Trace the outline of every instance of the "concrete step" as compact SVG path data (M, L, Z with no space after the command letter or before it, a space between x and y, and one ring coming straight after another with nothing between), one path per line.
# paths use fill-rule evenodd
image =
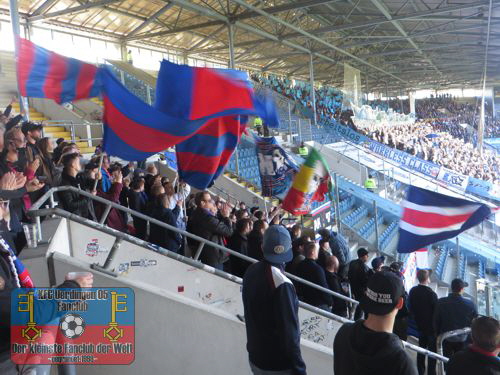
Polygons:
M70 139L71 137L71 133L68 131L53 132L49 132L45 131L44 134L49 137L51 137L55 139L60 138Z
M80 147L80 150L81 154L94 154L95 152L95 147Z
M447 287L439 286L436 291L438 298L442 298L448 296L448 294L449 288Z
M44 126L44 132L48 133L61 132L65 132L66 130L66 128L62 126Z

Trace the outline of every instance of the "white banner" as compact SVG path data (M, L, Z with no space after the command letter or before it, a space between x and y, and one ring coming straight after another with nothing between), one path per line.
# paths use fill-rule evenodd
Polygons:
M446 168L441 166L437 179L452 187L459 189L463 191L467 188L468 184L469 177L458 173Z

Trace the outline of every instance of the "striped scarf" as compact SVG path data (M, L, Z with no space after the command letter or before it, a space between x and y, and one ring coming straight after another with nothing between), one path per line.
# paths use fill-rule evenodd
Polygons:
M34 288L34 284L29 272L22 262L19 260L10 246L5 240L4 238L0 236L0 245L4 250L8 252L7 256L11 267L12 273L14 274L16 286L20 288Z

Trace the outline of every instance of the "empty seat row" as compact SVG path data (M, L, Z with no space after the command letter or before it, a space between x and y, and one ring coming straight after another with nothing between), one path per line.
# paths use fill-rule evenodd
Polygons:
M368 211L367 207L365 206L360 206L343 219L343 222L351 228L355 226L361 219L367 215Z
M393 221L384 231L381 235L379 239L379 247L382 251L383 250L388 246L397 233L397 222Z
M445 248L442 248L438 256L438 258L435 269L435 273L437 277L441 280L443 280L446 263L448 258L449 252L448 248L444 247Z

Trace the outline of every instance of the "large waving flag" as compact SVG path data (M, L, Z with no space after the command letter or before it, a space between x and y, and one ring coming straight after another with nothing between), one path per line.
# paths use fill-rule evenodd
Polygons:
M399 231L398 253L409 253L434 243L455 237L464 231L478 224L499 208L491 208L484 204L453 197L441 194L416 187L410 185L406 200L402 202L403 210Z
M163 59L157 81L155 107L162 112L179 118L193 120L203 119L207 120L228 115L256 115L262 118L267 126L278 126L278 117L276 108L270 98L260 98L255 95L246 72L227 69L216 69L193 67L175 64Z
M311 148L309 155L295 177L292 186L288 192L282 204L283 209L295 215L304 215L308 213L312 210L312 202L317 201L324 201L325 195L331 191L331 179L326 162L321 155L316 149Z
M17 60L17 71L18 83L21 96L39 98L49 98L61 103L98 96L101 90L100 70L95 66L76 59L63 56L36 45L28 40L20 38L19 43L19 54Z
M212 185L215 180L223 171L235 149L246 126L240 123L240 116L226 116L220 118L209 120L200 131L185 141L176 146L177 161L179 177L190 185L198 189L202 190Z
M104 110L103 115L104 135L103 148L108 154L120 157L125 160L144 160L152 155L182 142L200 131L206 122L202 120L184 120L173 117L156 110L141 100L125 88L118 80L109 69L104 68L101 74L104 89L103 94Z

